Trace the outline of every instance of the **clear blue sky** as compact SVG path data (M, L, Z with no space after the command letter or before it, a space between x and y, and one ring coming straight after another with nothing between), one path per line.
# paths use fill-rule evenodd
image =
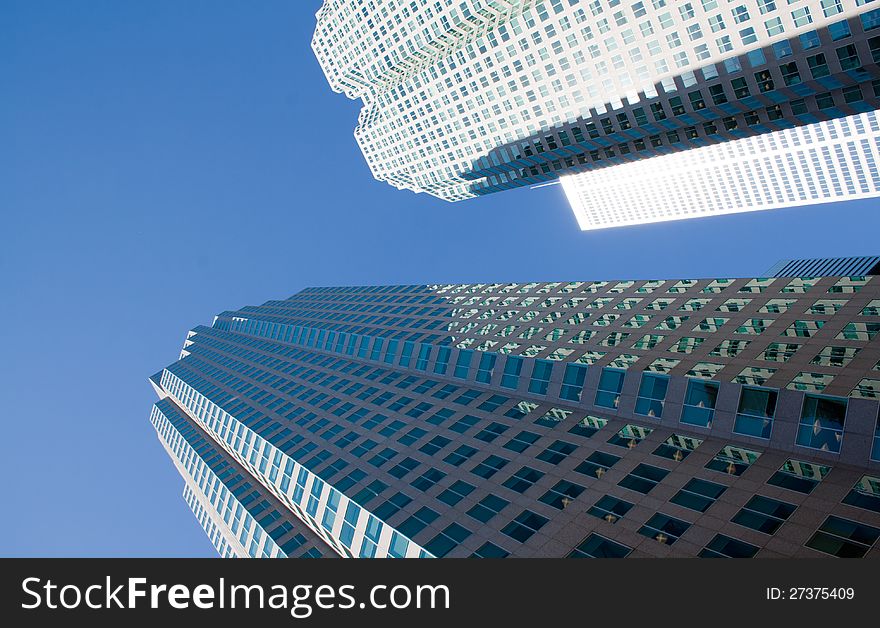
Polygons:
M352 136L359 105L330 90L309 48L318 0L243 2L239 1L63 2L0 0L0 299L4 323L0 326L3 506L0 521L0 555L101 556L213 556L213 550L180 496L183 484L147 422L154 396L146 378L176 358L187 330L223 310L287 296L309 285L506 281L758 275L783 256L877 254L880 214L877 200L584 233L580 232L559 188L525 189L452 205L374 182Z

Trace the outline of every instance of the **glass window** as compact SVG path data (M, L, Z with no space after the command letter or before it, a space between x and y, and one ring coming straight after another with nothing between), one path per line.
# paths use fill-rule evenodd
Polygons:
M737 476L741 475L760 457L761 453L759 452L732 445L725 445L705 466L705 468L731 475Z
M548 519L529 510L525 510L501 530L502 533L522 543L526 542L530 538L548 522Z
M766 483L802 493L809 494L828 473L831 469L829 466L792 459L789 459Z
M567 557L572 558L625 558L632 550L628 547L619 543L612 541L594 533L590 535L571 552Z
M852 558L859 558L864 556L880 535L879 529L835 516L829 516L805 546L837 557Z
M587 365L570 363L566 365L562 385L560 392L560 398L573 401L580 401L581 396L587 370Z
M574 470L579 473L592 477L601 478L607 470L620 460L620 457L597 450L592 453L586 460L577 466Z
M684 423L704 427L711 428L719 387L718 383L691 379L688 384L687 391L680 421Z
M651 417L661 418L668 386L669 376L660 374L644 372L641 381L634 413Z
M690 523L658 512L649 519L639 530L639 534L654 539L662 544L674 544L686 530L690 527Z
M609 495L605 495L596 502L586 513L610 523L615 523L627 513L633 506L633 504Z
M661 481L668 475L669 471L661 468L641 463L633 471L622 479L617 485L645 494L649 492Z
M736 524L756 530L765 534L774 534L778 529L791 515L797 507L791 504L759 495L755 495L731 520Z
M693 478L675 495L669 500L671 502L699 512L705 512L726 490L726 486L698 478Z
M495 353L484 352L481 356L476 377L476 381L483 383L490 383L492 377L497 356Z
M457 378L467 379L472 358L473 352L472 350L460 350L457 358L453 375Z
M699 553L699 557L706 558L751 558L758 552L759 548L737 539L720 534L717 534L709 544Z
M566 480L561 480L544 494L539 500L544 503L561 510L567 508L575 498L577 498L586 488Z
M520 374L521 374L523 359L515 356L508 356L507 359L501 381L501 386L506 388L515 389L518 387Z
M847 496L843 499L843 503L880 513L880 478L866 475L861 477Z
M797 445L833 452L839 452L843 435L843 431L848 399L807 394L804 400L797 436Z
M617 408L626 372L622 370L608 367L604 367L602 371L595 400L595 405L608 408Z
M688 455L702 444L702 439L686 436L676 434L672 434L654 450L652 454L679 462L685 459Z
M733 431L737 433L766 439L770 438L777 400L777 390L744 386L742 389Z
M553 362L546 360L536 360L534 364L528 390L532 394L546 395L553 368Z

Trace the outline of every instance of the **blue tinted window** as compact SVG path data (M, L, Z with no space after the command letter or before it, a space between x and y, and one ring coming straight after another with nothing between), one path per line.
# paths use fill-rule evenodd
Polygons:
M618 407L621 389L622 390L626 372L622 370L609 367L604 367L602 371L595 400L595 405L615 409Z

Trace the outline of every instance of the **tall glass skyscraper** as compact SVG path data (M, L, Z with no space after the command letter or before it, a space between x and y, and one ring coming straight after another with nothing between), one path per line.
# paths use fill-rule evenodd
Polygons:
M333 89L364 101L355 136L375 177L398 187L453 201L573 175L572 188L590 188L596 180L579 176L623 177L637 189L641 170L617 168L628 163L802 126L805 137L823 136L826 121L861 114L880 108L880 30L880 11L870 0L455 0L326 0L318 12L312 47ZM772 159L782 152L785 162L796 146L770 149L759 143L748 146ZM769 202L745 189L739 209L767 207ZM849 153L829 152L830 169L851 167ZM833 194L806 197L834 200L863 193L845 186ZM795 167L778 172L786 178L803 176ZM773 192L773 206L788 202ZM621 225L639 220L634 210ZM668 220L668 211L653 217Z
M218 314L212 325L195 327L187 336L179 360L149 378L160 398L150 415L160 439L185 480L184 497L222 556L488 557L503 556L880 556L880 282L873 276L588 281L540 283L309 288L287 299Z

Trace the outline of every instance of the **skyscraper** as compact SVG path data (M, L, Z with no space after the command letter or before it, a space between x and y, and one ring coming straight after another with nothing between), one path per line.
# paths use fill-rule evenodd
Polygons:
M585 230L798 206L880 196L880 125L874 111L768 133L603 169L562 177L562 185L581 228Z
M188 334L179 360L149 378L160 398L150 417L162 442L185 479L185 497L221 555L290 556L880 556L880 283L872 276L836 276L309 288L287 299L225 312Z
M660 0L542 0L383 1L327 0L318 12L312 47L333 89L364 101L355 136L375 177L398 187L453 200L554 180L563 175L596 171L648 158L859 114L879 108L880 11L864 0L694 0L687 2ZM803 132L811 136L823 133L822 125Z

